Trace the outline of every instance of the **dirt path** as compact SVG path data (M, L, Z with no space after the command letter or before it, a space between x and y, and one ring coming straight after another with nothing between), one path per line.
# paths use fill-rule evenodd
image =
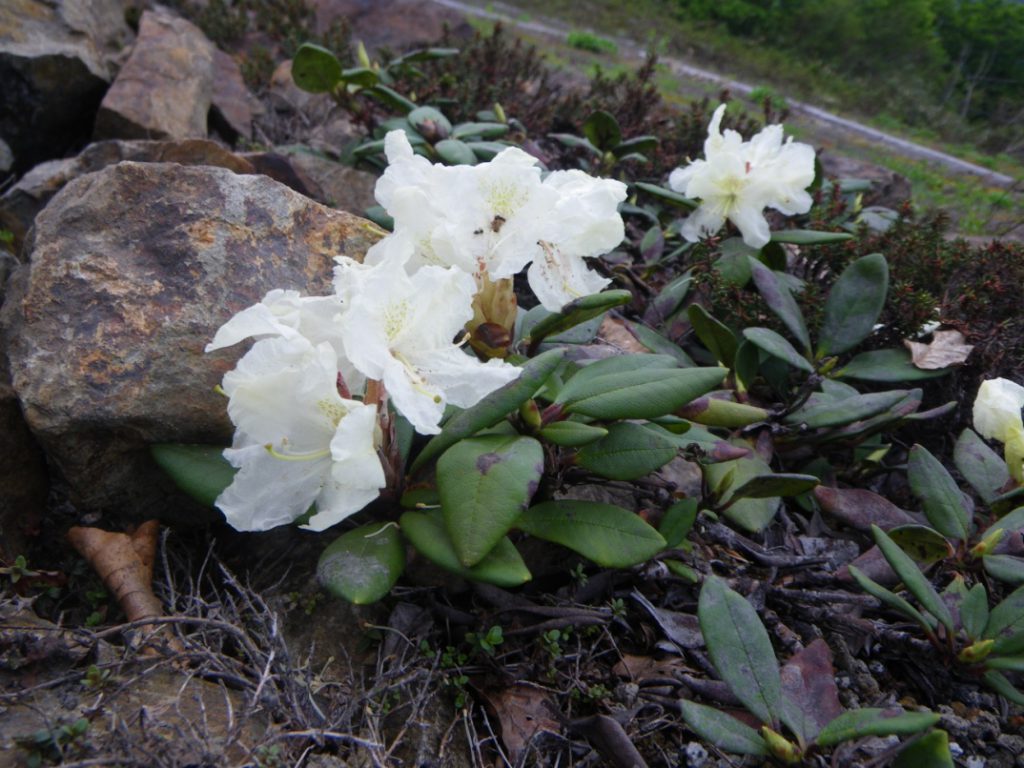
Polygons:
M832 130L838 129L861 140L883 145L904 155L937 164L955 173L976 175L988 183L1000 186L1011 186L1019 181L1012 177L964 160L940 151L888 133L806 103L787 98L787 103L791 112L798 113L822 127ZM489 3L484 7L458 0L432 0L437 4L477 17L495 20L531 33L564 40L571 27L556 20L532 15L527 19L519 8L503 3ZM681 59L665 55L658 58L678 76L706 81L739 94L749 95L755 86L697 66ZM625 61L636 61L647 56L647 50L635 41L627 38L611 37L619 49L619 57Z

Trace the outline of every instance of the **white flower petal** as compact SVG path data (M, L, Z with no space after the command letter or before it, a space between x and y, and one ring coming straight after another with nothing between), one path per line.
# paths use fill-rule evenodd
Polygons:
M982 382L973 407L973 422L975 430L984 437L1006 443L1010 437L1023 429L1021 411L1024 407L1024 387L1007 379L997 378Z
M528 270L527 274L529 285L544 308L550 311L558 311L567 303L583 296L599 292L612 281L587 268L583 259L578 256L565 255L557 247L549 246L544 249L543 256L533 261Z

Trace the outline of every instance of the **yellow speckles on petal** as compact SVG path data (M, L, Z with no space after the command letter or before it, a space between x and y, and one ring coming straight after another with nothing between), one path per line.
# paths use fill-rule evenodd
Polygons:
M340 422L348 413L348 409L342 404L325 399L317 401L317 407L330 421L335 428Z
M500 217L503 223L513 216L516 212L526 204L530 195L528 188L505 181L497 181L484 187L483 194L488 206L495 214L496 219Z
M383 317L385 335L389 344L394 342L406 327L409 321L409 316L411 312L411 308L408 301L402 300L388 305L384 310Z

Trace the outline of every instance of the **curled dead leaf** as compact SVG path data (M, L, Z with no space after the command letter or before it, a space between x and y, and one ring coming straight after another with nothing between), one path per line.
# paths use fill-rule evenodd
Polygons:
M926 370L935 370L964 363L973 349L973 345L965 344L966 340L963 334L956 330L934 331L932 342L927 344L907 339L903 342L911 354L913 364L918 368Z

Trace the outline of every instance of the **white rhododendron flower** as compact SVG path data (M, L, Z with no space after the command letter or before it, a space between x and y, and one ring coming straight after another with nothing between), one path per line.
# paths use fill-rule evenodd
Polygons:
M684 222L681 233L687 240L694 241L719 231L727 219L739 229L746 245L760 249L770 241L770 229L762 211L768 206L790 216L811 210L812 198L805 190L813 181L815 151L810 145L783 140L783 130L781 125L769 125L747 142L734 130L719 131L726 106L721 104L714 113L704 147L705 158L673 171L669 178L669 186L688 197L701 200L701 204Z
M341 298L336 295L320 297L301 297L298 291L277 289L269 291L262 301L236 314L218 330L212 342L206 346L205 351L209 352L236 344L247 338L263 339L278 336L287 339L304 338L315 346L324 342L329 343L338 355L339 369L347 386L353 391L361 390L365 382L362 376L344 358L338 319L342 309Z
M472 298L477 286L471 276L457 269L426 265L410 276L404 268L414 248L408 238L388 238L377 253L382 261L371 266L343 257L338 259L335 281L345 307L341 320L342 339L348 360L367 378L382 381L397 410L422 434L437 434L446 402L465 408L518 376L521 369L493 358L485 364L469 355L453 342L473 315Z
M982 383L973 407L973 422L976 431L984 437L1004 443L1005 458L1012 477L1019 483L1024 484L1024 421L1021 416L1024 405L1024 386L1000 377Z
M625 231L617 206L626 196L627 186L618 181L594 178L578 170L553 172L543 179L537 159L515 147L506 148L489 162L471 166L433 165L413 152L404 131L392 131L384 139L389 165L376 187L377 200L395 220L395 237L409 238L413 251L405 266L411 273L426 265L453 266L474 276L480 286L485 276L492 281L511 277L532 263L528 277L531 287L546 308L555 311L574 298L601 290L608 281L586 268L583 259L605 253L620 243ZM366 264L380 264L390 246L378 245L367 254Z
M315 346L302 337L286 338L282 336L260 340L223 379L223 388L228 397L228 413L237 429L233 446L225 451L226 460L239 469L232 483L215 501L233 527L246 531L263 531L298 519L315 503L317 511L303 527L319 532L367 506L385 485L384 471L376 450L377 408L340 397L337 388L338 367L335 352L328 342Z

